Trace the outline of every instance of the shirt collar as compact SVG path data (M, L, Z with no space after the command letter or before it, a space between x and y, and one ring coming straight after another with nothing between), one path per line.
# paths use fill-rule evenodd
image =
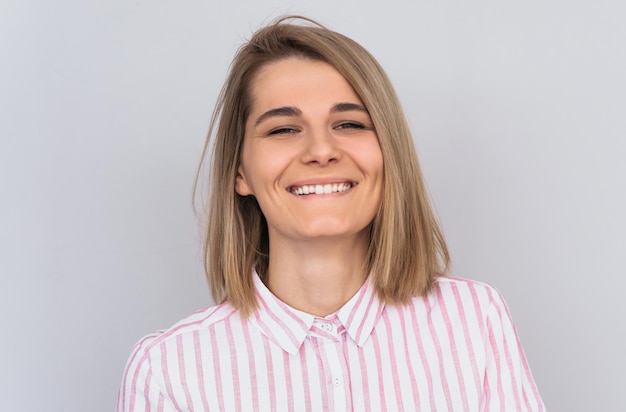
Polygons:
M291 354L296 354L305 339L316 318L315 316L295 309L278 299L263 283L255 271L253 275L256 296L258 303L258 309L250 316L249 321L253 324L267 337L283 349ZM345 328L348 335L361 347L370 335L384 308L384 302L380 301L377 294L368 278L354 296L334 314L328 316L336 315Z

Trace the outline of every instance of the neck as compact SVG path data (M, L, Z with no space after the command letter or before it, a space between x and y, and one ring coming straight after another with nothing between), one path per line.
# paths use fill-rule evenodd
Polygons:
M267 285L274 295L287 304L296 309L320 317L324 317L335 312L345 304L361 287L367 275L365 271L366 265L368 242L367 234L363 233L354 237L338 239L324 239L302 242L293 241L283 242L273 242L270 236L270 258L267 277Z

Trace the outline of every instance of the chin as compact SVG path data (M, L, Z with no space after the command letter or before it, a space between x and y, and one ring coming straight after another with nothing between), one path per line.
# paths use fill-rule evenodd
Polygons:
M309 227L303 229L301 233L303 238L308 238L312 239L316 238L320 239L327 238L338 238L355 236L361 233L366 229L368 225L353 225L347 226L342 222L338 222L327 222L324 224L309 225Z

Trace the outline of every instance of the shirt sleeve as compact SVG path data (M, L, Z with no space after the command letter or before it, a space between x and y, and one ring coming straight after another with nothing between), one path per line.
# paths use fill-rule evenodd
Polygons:
M151 359L147 350L152 342L162 334L158 332L153 334L146 336L135 345L127 362L118 396L116 411L121 412L142 411L149 410L164 411L165 397L164 392L158 382L153 376L153 371L151 363Z
M501 295L497 291L492 290L491 301L487 316L486 369L484 380L484 394L480 410L485 412L504 411L526 411L541 412L545 411L545 407L532 376L529 366L507 307Z

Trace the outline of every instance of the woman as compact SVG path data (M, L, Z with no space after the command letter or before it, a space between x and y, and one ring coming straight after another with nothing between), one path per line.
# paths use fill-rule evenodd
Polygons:
M391 83L374 58L354 41L303 18L286 17L256 32L236 55L212 120L216 127L210 187L209 221L205 252L207 275L217 306L197 312L166 331L149 335L137 344L129 360L118 400L118 410L249 410L340 411L344 410L499 411L544 409L503 300L495 290L483 284L444 276L449 259L443 236L430 207L408 127Z

